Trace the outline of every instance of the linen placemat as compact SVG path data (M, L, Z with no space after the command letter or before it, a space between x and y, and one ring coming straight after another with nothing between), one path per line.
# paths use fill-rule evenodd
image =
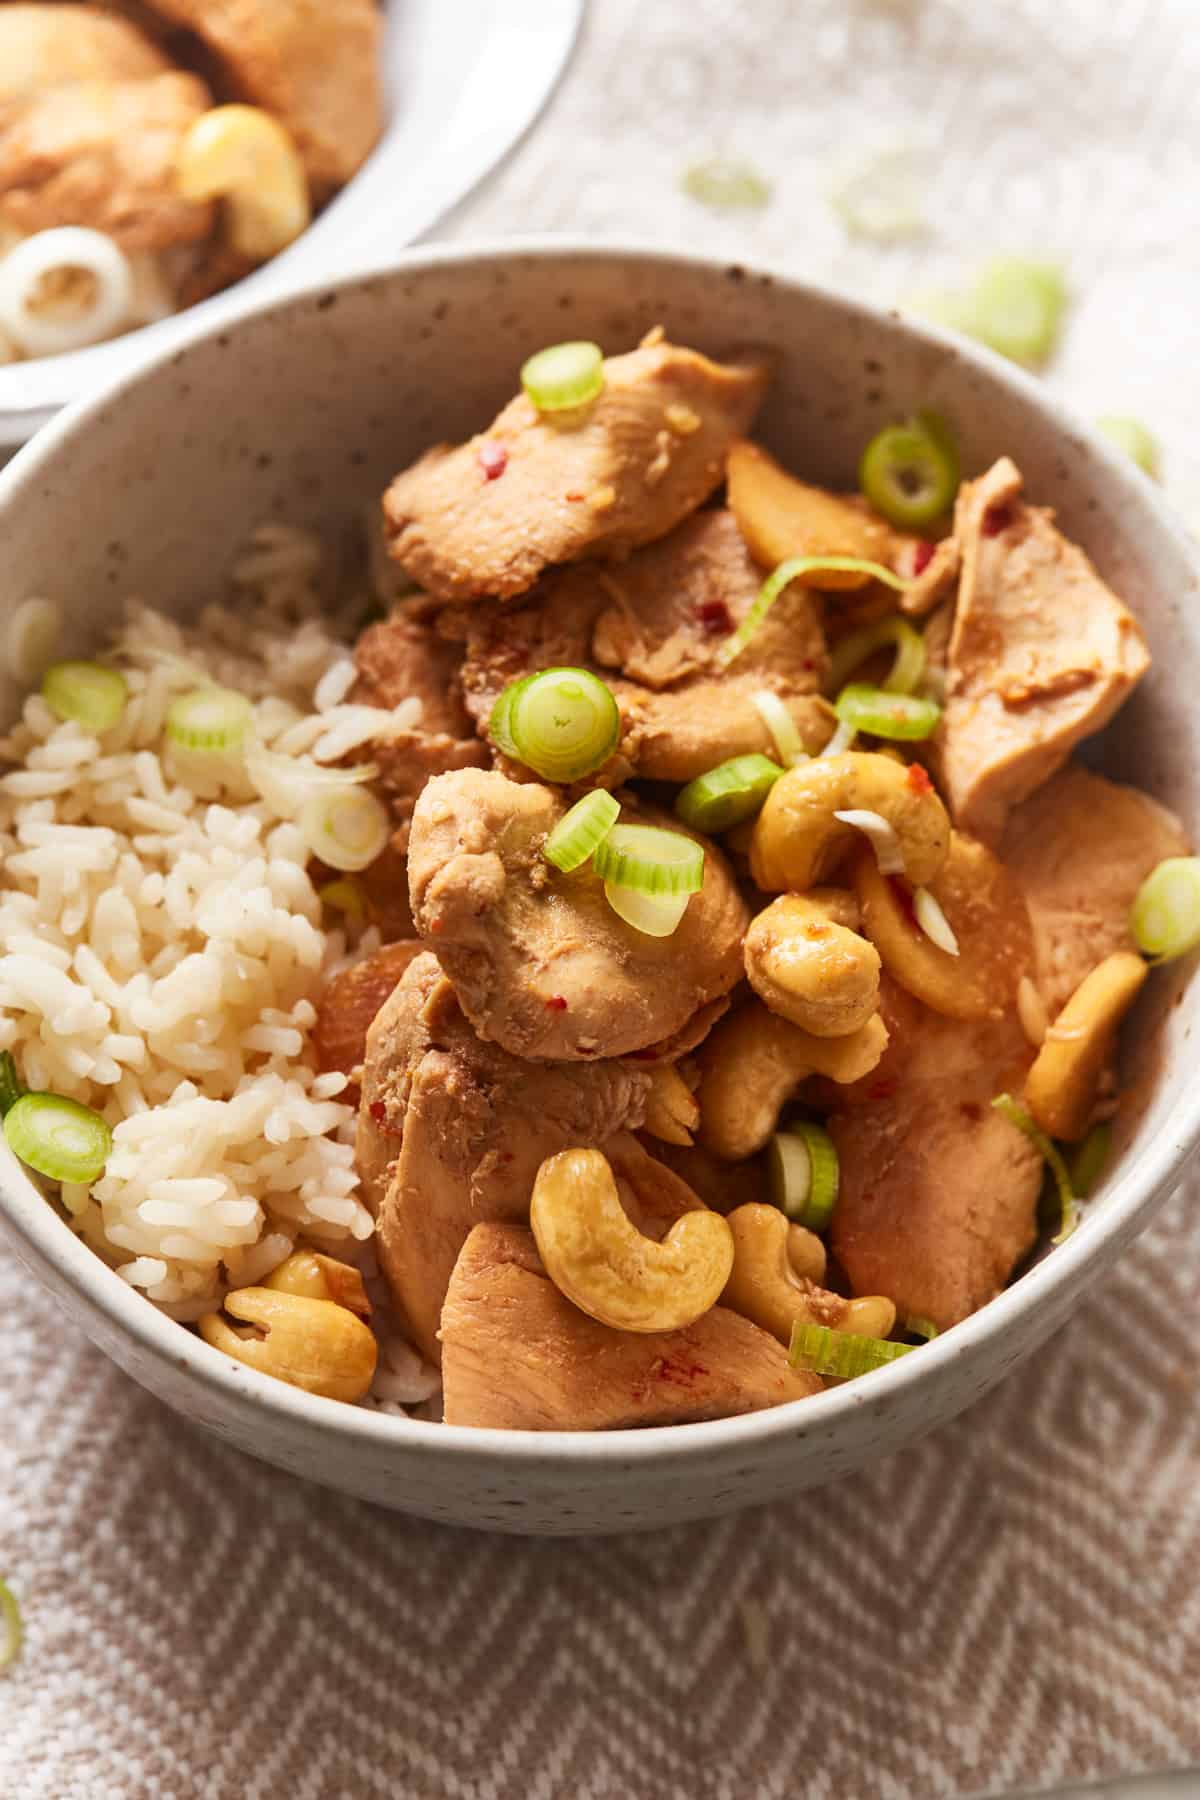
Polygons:
M423 1800L947 1800L1200 1762L1200 1354L1195 1345L1200 1258L1196 1183L1181 1192L1059 1337L972 1412L915 1448L834 1487L740 1517L638 1537L540 1543L451 1532L323 1493L203 1439L107 1364L0 1252L0 1563L23 1604L26 1650L0 1688L0 1794L7 1800L314 1800L375 1795ZM886 300L955 278L996 249L1037 250L1066 262L1076 302L1052 380L1086 412L1140 414L1164 441L1169 487L1200 513L1194 350L1200 32L1192 0L754 0L593 0L579 54L552 107L511 163L443 228L447 238L549 230L674 242L780 266ZM850 242L828 199L830 183L858 176L879 150L901 153L929 232L891 247ZM713 149L747 158L774 186L761 213L715 216L680 192L683 168Z

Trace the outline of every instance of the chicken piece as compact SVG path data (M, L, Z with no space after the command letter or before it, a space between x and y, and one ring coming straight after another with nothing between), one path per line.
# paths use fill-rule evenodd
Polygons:
M394 844L398 850L406 849L408 823L418 794L432 775L455 769L487 766L489 755L474 733L472 718L464 706L458 679L462 650L436 633L430 625L399 608L363 632L354 650L359 679L353 697L356 702L391 710L414 696L422 702L421 724L405 735L373 744L371 751L401 830Z
M122 81L143 79L171 71L172 63L142 32L126 20L111 16L90 5L60 4L0 4L0 103L39 92L64 82L100 80Z
M437 1330L446 1286L470 1227L482 1221L527 1219L532 1186L543 1159L569 1147L602 1147L642 1121L649 1083L646 1075L615 1061L549 1067L524 1063L476 1037L432 955L417 956L368 1031L357 1147L358 1168L368 1203L376 1210L379 1256L395 1300L421 1350L438 1360ZM613 1159L624 1199L631 1179L639 1191L651 1189L646 1213L635 1218L642 1229L656 1206L668 1210L661 1231L697 1200L680 1182L670 1194L657 1164L653 1184L638 1178L649 1158L631 1138L623 1160Z
M150 0L154 13L195 33L218 60L232 94L275 115L291 134L305 165L314 198L319 204L350 179L375 145L383 122L383 100L379 70L382 20L375 0Z
M636 351L605 360L603 392L577 415L540 415L524 392L513 399L486 431L458 447L437 446L394 480L383 503L392 554L424 590L443 600L511 598L526 592L546 567L594 556L614 560L667 533L698 507L722 481L729 445L750 422L765 391L769 370L762 359L723 365L651 333Z
M652 937L626 924L612 909L590 865L564 877L542 857L545 838L566 809L558 792L536 783L516 783L497 772L465 770L433 778L416 803L410 842L410 899L417 928L453 982L464 1010L480 1034L522 1058L570 1061L631 1054L678 1033L699 1009L732 990L742 975L741 940L750 916L723 855L707 844L703 891L694 895L672 936ZM678 821L625 800L625 815L680 832Z
M912 571L908 586L898 600L900 611L912 617L923 617L930 613L948 597L955 585L961 568L962 552L958 539L952 535L932 545L920 540L909 554L908 566ZM903 562L898 572L907 573Z
M207 87L194 75L175 72L129 81L90 80L65 83L0 107L0 222L26 234L66 225L85 226L107 234L127 253L156 252L204 239L213 227L213 206L186 200L177 193L174 174L175 156L185 132L212 103Z
M1129 925L1130 907L1143 880L1162 859L1190 854L1186 836L1177 819L1152 798L1131 787L1117 784L1073 762L1011 813L1001 855L1008 871L1023 888L1033 924L1037 987L1052 1018L1093 968L1115 951L1136 949Z
M1076 744L1105 725L1149 666L1149 655L1138 622L1100 578L1083 552L1057 532L1051 511L1021 501L1022 477L1007 457L977 481L963 486L956 505L955 532L962 554L962 570L949 648L944 716L932 748L934 766L956 824L995 847L1010 809L1053 775Z
M408 895L407 852L408 829L407 822L393 834L384 850L357 878L369 910L370 922L377 927L385 945L416 937Z
M478 1224L471 1232L454 1269L441 1319L446 1423L517 1430L619 1429L734 1416L821 1392L819 1377L790 1369L785 1349L768 1333L720 1305L683 1330L651 1334L620 1332L595 1321L568 1301L545 1275L531 1233L517 1225Z
M776 745L750 697L766 688L783 698L809 747L819 750L832 732L832 714L816 694L828 664L814 596L796 585L782 594L745 650L726 674L716 669L715 652L752 606L762 582L730 512L714 509L698 514L618 568L586 563L546 575L522 605L502 610L488 604L443 613L438 629L467 639L460 677L467 709L483 732L495 700L509 681L546 667L589 667L606 681L618 700L622 718L622 743L601 777L610 785L634 772L647 779L685 782L730 757L754 751L777 755Z
M328 982L319 999L313 1041L320 1071L338 1070L354 1080L341 1097L347 1104L358 1104L358 1072L364 1058L369 1027L412 961L425 950L419 939L389 943L341 971Z
M1000 1020L958 1021L933 1013L884 977L880 1004L889 1032L889 1046L877 1069L852 1088L841 1089L839 1108L827 1122L840 1158L840 1185L829 1244L856 1294L884 1294L893 1300L902 1319L926 1319L942 1330L961 1321L1000 1291L1035 1239L1037 1203L1043 1176L1042 1158L1022 1133L991 1108L992 1098L1005 1091L1020 1092L1033 1052L1012 1012Z
M761 1156L754 1156L736 1163L723 1160L699 1144L685 1146L647 1138L645 1142L654 1157L690 1186L706 1207L725 1214L744 1204L765 1202L770 1199L766 1173Z

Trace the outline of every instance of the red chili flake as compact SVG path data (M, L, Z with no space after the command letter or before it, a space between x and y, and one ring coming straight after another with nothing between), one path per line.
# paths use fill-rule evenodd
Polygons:
M649 1061L656 1060L660 1054L658 1049L652 1046L629 1053L627 1060L644 1060Z
M926 794L933 791L933 784L924 766L917 762L909 765L906 778L908 787L916 794Z
M504 445L494 440L486 439L481 442L478 452L478 461L486 481L492 481L504 474L508 464L508 451Z
M565 997L561 995L553 995L548 998L545 1003L547 1009L560 1012L567 1010L568 1003Z
M898 876L888 876L887 879L897 903L911 927L915 930L920 929L913 906L912 892L905 880Z
M929 565L935 555L935 549L933 545L927 542L918 542L913 557L913 578L920 576Z
M883 1100L893 1097L897 1090L899 1083L894 1079L882 1079L871 1086L868 1091L869 1098L873 1100Z
M386 1116L386 1109L383 1101L378 1099L371 1103L370 1108L370 1114L375 1123L381 1125L385 1122Z
M727 603L720 598L696 603L694 610L695 617L705 633L714 636L730 632L733 628L733 620Z
M816 660L812 658L804 658L801 664L802 669L806 671L812 671L816 669L817 665Z
M982 535L994 538L1008 528L1013 519L1012 509L1006 505L997 505L988 509L984 515L981 527Z
M682 1386L689 1386L698 1378L704 1377L708 1372L705 1366L697 1362L685 1362L667 1357L660 1360L655 1366L654 1373L658 1380Z
M399 1138L403 1137L403 1123L398 1124L390 1122L385 1104L382 1100L377 1099L371 1102L369 1109L372 1120L385 1134Z

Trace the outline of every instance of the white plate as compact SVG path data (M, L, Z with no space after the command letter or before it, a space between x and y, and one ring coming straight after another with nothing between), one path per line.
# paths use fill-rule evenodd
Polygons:
M182 313L106 343L60 356L0 367L0 447L22 444L66 403L86 395L187 334L202 320L212 325L239 311L246 297L265 299L316 278L339 276L378 263L422 234L503 158L535 119L561 75L578 31L585 0L413 0L391 0L384 48L391 123L376 150L355 178L295 245L238 285Z

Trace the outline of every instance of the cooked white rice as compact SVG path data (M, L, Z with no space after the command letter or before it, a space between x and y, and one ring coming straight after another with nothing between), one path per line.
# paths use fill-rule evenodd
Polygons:
M139 602L130 603L110 660L124 672L130 694L121 722L100 736L58 719L35 691L0 750L0 963L0 1049L11 1050L26 1086L72 1096L101 1113L113 1128L113 1148L104 1177L91 1188L65 1186L59 1196L74 1229L132 1285L177 1319L192 1320L213 1309L230 1287L253 1284L287 1255L298 1235L358 1261L373 1278L372 1220L360 1197L353 1153L354 1109L341 1100L346 1078L316 1071L312 1034L322 982L348 958L343 934L323 929L321 905L308 874L309 851L274 781L265 799L250 784L240 760L181 752L164 737L170 698L210 679L241 690L254 700L254 732L278 756L329 763L417 722L418 701L388 713L346 702L355 670L319 599L320 546L304 532L268 526L233 570L242 604L209 606L188 629ZM391 1410L428 1399L438 1384L420 1358L385 1324L375 1402ZM378 935L368 931L355 953L377 947Z

